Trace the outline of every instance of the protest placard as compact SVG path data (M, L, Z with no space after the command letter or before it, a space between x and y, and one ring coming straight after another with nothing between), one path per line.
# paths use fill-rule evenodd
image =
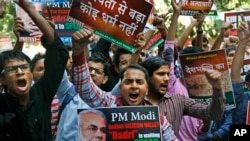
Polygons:
M39 28L37 26L26 12L17 4L15 4L16 14L16 16L21 18L23 20L24 26L24 31L20 31L19 34L19 41L24 42L37 42L41 40L41 36L43 35ZM42 3L32 2L31 3L35 8L38 12L42 14Z
M243 15L243 16L245 20L245 21L249 21L250 19L250 11L232 11L228 12L225 12L224 15L224 22L226 23L230 23L234 26L233 27L230 32L230 35L233 36L237 36L237 29L240 25L240 23L242 20L241 15Z
M200 11L202 11L206 13L207 14L208 14L212 7L214 2L214 0L182 0L182 6L181 13L179 14L183 15L192 16L196 14Z
M72 35L73 33L81 28L82 27L72 22L70 22L66 20L70 10L71 4L73 0L63 0L66 2L43 2L43 14L46 18L50 13L52 17L55 24L55 30L63 42L63 43L67 45L71 45L72 43ZM49 10L48 8L49 6Z
M208 81L207 81L205 73L205 70L210 69L219 70L222 74L222 80L223 84L222 84L224 92L225 92L226 100L225 108L230 109L235 108L235 101L233 92L232 87L231 78L229 72L229 68L227 62L225 49L222 49L218 50L214 50L207 52L196 53L188 54L182 54L179 56L185 84L188 91L190 97L195 99L197 101L205 103L210 103L213 92L212 87Z
M133 45L136 37L140 32L142 32L145 26L152 9L153 5L150 3L143 0L129 1L119 0L113 1L115 0L74 0L71 7L67 20L78 24L83 27L88 28L95 31L94 33L109 41L110 41L132 52L136 51Z
M127 141L146 141L152 140L157 141L161 141L161 135L160 124L159 111L158 106L125 106L123 107L104 108L86 109L78 109L79 137L80 141L82 141L88 137L90 137L92 132L88 132L88 128L84 127L94 127L103 133L98 136L108 141L120 140Z

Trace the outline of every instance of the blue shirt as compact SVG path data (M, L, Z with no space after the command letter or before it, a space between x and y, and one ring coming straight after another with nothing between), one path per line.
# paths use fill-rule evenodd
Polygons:
M233 90L235 98L236 106L236 108L232 110L232 115L233 123L231 124L246 124L246 120L247 112L248 101L250 100L250 92L248 92L244 91L245 85L245 83L243 82L233 82L232 84L233 86Z
M225 140L229 140L229 132L230 126L232 123L232 111L231 109L229 110L225 110L223 116L223 118L222 119L218 121L214 121L211 127L211 132L213 132L211 133L216 132L219 137Z
M61 114L60 119L58 126L56 137L56 141L69 141L67 140L74 141L79 141L78 132L78 116L77 109L89 108L89 106L82 100L78 94L76 95L75 95L71 101L66 105ZM67 76L66 71L65 71L64 75L59 87L58 88L57 93L59 100L60 104L58 105L61 105L66 94L70 89L73 85L74 88L74 85L69 81Z

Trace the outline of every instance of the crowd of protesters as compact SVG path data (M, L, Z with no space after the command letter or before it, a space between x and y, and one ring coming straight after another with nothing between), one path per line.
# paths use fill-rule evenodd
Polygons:
M76 31L72 34L72 46L66 46L57 34L51 17L43 17L28 0L20 0L16 2L30 17L43 34L41 38L42 45L46 50L45 54L39 53L30 59L23 51L24 42L19 41L19 32L24 30L25 23L20 17L16 17L13 26L13 31L16 37L16 42L12 50L0 52L0 82L1 86L0 103L0 141L73 141L84 140L84 126L88 123L82 119L79 124L77 109L87 108L133 106L143 106L158 105L161 119L161 133L163 141L207 141L211 140L218 141L228 141L230 125L239 124L246 124L247 108L249 98L250 80L250 72L246 71L243 78L241 70L245 58L248 54L247 49L249 45L250 29L250 23L241 16L242 21L238 29L238 35L234 37L228 36L232 28L231 23L222 23L219 35L213 43L209 42L202 29L206 15L201 11L194 16L189 24L179 37L176 37L177 24L180 17L182 2L170 1L173 11L168 28L165 23L168 15L155 15L152 23L161 33L164 42L158 46L158 51L151 54L145 47L147 42L144 33L139 33L134 42L135 52L133 53L100 37L96 40L96 35L90 30L84 28ZM230 67L231 81L236 104L235 108L225 110L226 97L224 92L221 72L217 70L204 70L207 81L212 88L211 102L207 104L196 101L189 97L189 92L184 82L184 76L178 61L179 54L206 52L217 49L225 49L228 63ZM103 125L99 132L92 128L92 134L87 134L89 140L106 140L106 130ZM190 47L184 45L194 28L197 32ZM6 0L0 0L0 19L5 16ZM80 128L83 133L79 138ZM99 125L91 125L96 127L101 126L101 122ZM92 111L93 117L97 116ZM99 122L103 120L99 117Z

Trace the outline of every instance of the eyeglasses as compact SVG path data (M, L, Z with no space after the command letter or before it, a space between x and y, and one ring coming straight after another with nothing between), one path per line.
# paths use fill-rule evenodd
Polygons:
M95 73L96 73L100 75L102 75L104 72L105 71L95 68L89 66L89 70L91 73L94 69Z
M25 64L21 65L13 66L6 67L2 70L1 74L6 73L10 74L15 73L18 68L19 68L23 71L30 71L30 67L29 64Z

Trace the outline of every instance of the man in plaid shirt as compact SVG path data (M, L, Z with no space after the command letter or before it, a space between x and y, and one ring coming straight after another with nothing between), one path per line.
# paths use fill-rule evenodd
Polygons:
M147 105L143 98L147 95L148 89L148 75L147 70L139 65L131 65L121 71L120 75L121 83L119 87L122 95L121 97L111 95L111 94L103 91L94 84L89 73L86 59L84 55L84 48L86 48L88 43L91 42L92 37L93 33L85 28L74 33L72 37L73 41L73 71L72 69L73 82L75 85L77 91L82 99L91 107L107 107L124 106L128 106ZM178 140L175 135L173 129L172 131L172 126L166 118L162 115L160 115L161 127L162 134L163 140L173 141Z

